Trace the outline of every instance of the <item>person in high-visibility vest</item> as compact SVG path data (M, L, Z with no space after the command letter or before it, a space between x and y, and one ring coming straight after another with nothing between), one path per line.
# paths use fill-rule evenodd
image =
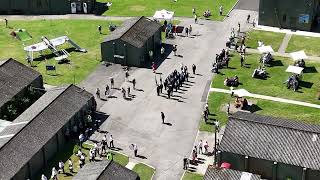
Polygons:
M110 152L108 152L106 158L111 161L113 160L113 154Z

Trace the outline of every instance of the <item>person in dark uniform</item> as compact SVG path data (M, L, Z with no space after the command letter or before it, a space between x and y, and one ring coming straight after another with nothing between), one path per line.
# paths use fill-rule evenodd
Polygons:
M192 66L193 74L195 74L196 70L196 65L194 63Z
M133 89L135 90L136 80L134 78L132 81L133 85Z
M99 24L98 29L99 33L102 34L102 26L100 25Z
M243 67L244 59L245 58L243 54L242 54L240 59L241 67Z
M161 117L163 125L165 122L164 122L165 120L165 116L163 112L161 112Z
M8 21L9 20L5 19L5 27L8 28Z

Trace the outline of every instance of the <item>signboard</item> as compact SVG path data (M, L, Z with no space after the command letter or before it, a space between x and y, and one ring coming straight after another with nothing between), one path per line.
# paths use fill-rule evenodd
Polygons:
M115 58L119 58L124 59L124 56L118 55L114 55Z
M299 23L309 23L310 16L308 15L310 14L300 14L299 17Z

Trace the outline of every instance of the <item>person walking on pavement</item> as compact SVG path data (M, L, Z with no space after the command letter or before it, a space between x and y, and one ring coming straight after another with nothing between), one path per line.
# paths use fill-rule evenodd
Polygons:
M208 154L208 146L209 148L208 144L207 140L204 144L205 154Z
M188 158L184 157L183 160L183 169L186 170L188 169Z
M98 99L100 99L100 90L101 89L97 88L96 93Z
M186 35L188 38L189 31L188 27L186 27L185 30Z
M134 91L136 88L135 89L136 82L135 77L132 81Z
M109 93L110 89L108 85L106 85L105 94L105 96L109 95Z
M113 77L110 77L111 87L113 90L114 86L114 81Z
M174 55L175 57L176 55L177 49L177 45L174 45L173 49Z
M128 97L130 97L130 89L129 85L127 89Z
M192 68L193 74L197 73L196 72L196 65L194 64L193 63Z
M198 145L199 153L199 154L203 154L203 148L202 150L203 144L202 140L201 139Z
M192 26L190 24L189 29L189 35L193 35L191 34L192 32Z
M137 151L138 153L138 148L136 144L131 144L130 146L134 152L134 156L137 157L138 156Z
M163 112L161 112L161 117L163 125L165 122L165 116Z
M156 66L154 62L152 62L152 66L151 66L154 74L156 71Z
M250 14L248 14L247 19L247 23L250 23Z
M128 81L129 75L128 69L127 71L126 69L125 76L125 80Z
M122 89L123 97L125 100L126 96L126 91L123 87Z
M109 146L110 148L114 148L114 143L113 136L111 134L109 140L110 145Z
M240 22L238 22L238 30L237 31L239 37L241 31L240 26L241 28Z

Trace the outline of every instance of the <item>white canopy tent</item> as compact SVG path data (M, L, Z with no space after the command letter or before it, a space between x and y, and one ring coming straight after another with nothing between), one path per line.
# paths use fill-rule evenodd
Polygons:
M274 52L274 51L271 46L260 46L262 47L258 47L259 52L262 53L266 53L270 52L270 53Z
M305 59L303 60L308 59L308 57L302 49L301 51L297 51L297 52L290 53L290 55L294 61L303 59Z
M233 90L234 94L240 97L250 97L251 95L251 93L244 89L236 89L238 90Z
M304 68L296 66L289 65L289 66L286 70L286 72L294 73L295 74L299 74L299 76L302 72Z
M174 15L174 12L172 11L168 11L164 9L160 11L156 11L153 17L154 19L161 20L172 20Z

